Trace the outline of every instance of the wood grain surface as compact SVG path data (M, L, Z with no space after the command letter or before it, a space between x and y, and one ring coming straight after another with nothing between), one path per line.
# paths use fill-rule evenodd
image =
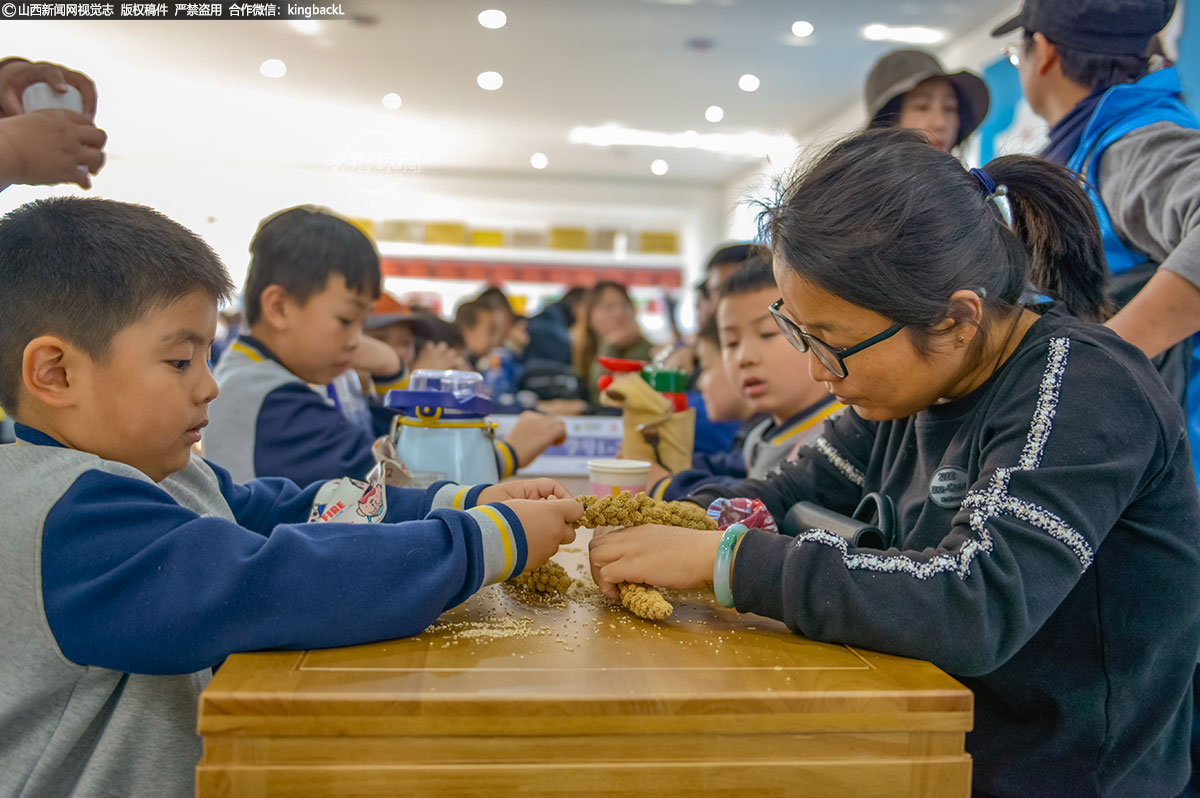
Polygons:
M555 557L577 581L568 597L545 598L504 585L488 587L414 638L332 650L243 654L230 657L201 696L199 725L205 752L197 771L197 796L493 796L610 795L635 791L657 795L884 796L968 796L971 766L962 741L971 724L972 693L928 663L804 640L778 622L721 608L708 592L666 592L676 611L661 623L637 619L597 592L586 572L586 533Z

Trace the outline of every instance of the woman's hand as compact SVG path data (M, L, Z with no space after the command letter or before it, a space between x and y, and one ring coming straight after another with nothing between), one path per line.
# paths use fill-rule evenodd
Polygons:
M592 577L601 591L615 599L619 598L618 583L633 582L680 589L704 587L711 585L717 550L723 533L719 531L704 531L660 525L645 525L613 531L593 537L589 546Z

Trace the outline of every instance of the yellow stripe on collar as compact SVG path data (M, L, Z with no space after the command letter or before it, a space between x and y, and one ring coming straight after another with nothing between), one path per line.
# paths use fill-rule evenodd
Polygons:
M777 446L801 433L811 429L819 423L843 408L844 404L834 401L811 417L791 429L781 433L770 441L770 445Z
M236 341L228 347L233 351L239 352L257 364L264 361L263 356L252 348L239 341Z
M651 493L651 498L658 500L662 500L666 490L669 486L672 480L672 477L665 477L660 480L658 485L652 488Z

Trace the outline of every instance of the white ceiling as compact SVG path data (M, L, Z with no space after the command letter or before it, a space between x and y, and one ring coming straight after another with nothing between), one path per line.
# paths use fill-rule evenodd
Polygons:
M862 40L860 28L872 22L941 27L954 37L976 29L1012 0L846 0L839 2L752 0L364 0L342 4L362 22L323 22L316 35L305 35L286 22L113 22L11 23L9 51L61 60L92 73L100 87L100 124L110 131L112 157L230 163L253 161L310 167L395 150L425 171L531 172L529 154L539 150L551 159L546 174L649 178L649 162L664 157L672 168L662 180L719 183L747 165L746 161L706 152L653 148L599 148L567 142L571 127L614 123L645 130L804 135L861 98L861 85L871 61L896 45ZM475 16L490 6L506 11L509 23L500 30L484 29ZM285 60L289 72L277 81L260 76L258 66L267 57ZM493 93L477 88L475 77L485 69L503 73L504 87ZM793 20L811 21L817 32L805 41L789 35ZM754 94L737 89L738 77L749 71L762 80ZM402 96L403 108L386 112L379 101L389 91ZM724 121L711 125L703 114L712 103L725 108ZM707 49L688 46L689 39L707 42Z

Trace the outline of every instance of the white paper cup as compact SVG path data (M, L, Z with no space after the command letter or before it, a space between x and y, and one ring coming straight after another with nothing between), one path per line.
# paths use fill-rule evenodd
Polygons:
M640 491L646 491L651 463L646 461L607 458L589 460L587 464L593 495L600 497L616 495L623 491L629 491L631 495L635 495Z

